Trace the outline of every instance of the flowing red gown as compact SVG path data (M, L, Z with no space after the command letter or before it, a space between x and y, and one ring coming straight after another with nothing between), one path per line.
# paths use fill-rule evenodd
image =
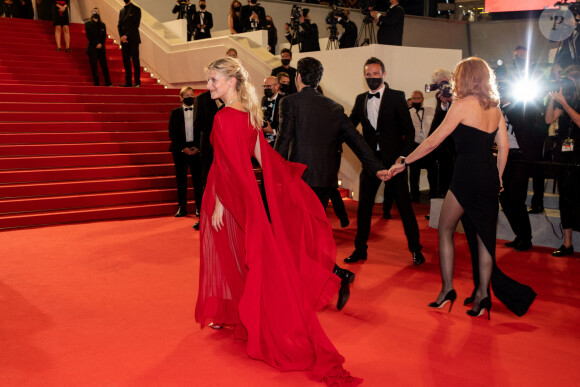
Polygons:
M306 167L301 164L287 162L267 143L262 133L250 124L248 113L227 107L216 114L210 139L214 148L214 160L210 170L202 204L200 224L201 246L199 293L195 313L196 319L203 327L209 323L236 325L236 332L247 332L247 353L252 358L262 360L282 371L307 370L313 379L335 386L356 386L363 380L351 376L342 366L344 360L325 334L315 313L328 303L340 288L340 279L333 273L336 251L331 228L318 198L301 178ZM255 177L251 161L257 137L260 143L264 183L270 217L269 221ZM224 227L218 232L210 225L217 195L224 207Z

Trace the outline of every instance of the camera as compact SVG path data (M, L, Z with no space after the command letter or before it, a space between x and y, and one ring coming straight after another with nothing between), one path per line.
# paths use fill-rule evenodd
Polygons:
M428 92L439 90L437 94L438 97L440 95L445 98L450 98L452 97L451 86L449 82L447 81L443 81L438 84L426 84L425 87L425 92L430 93Z
M336 9L334 6L330 11L326 17L325 22L329 25L334 26L338 23L338 19L341 18L341 19L345 17L344 12L343 10Z
M299 18L302 16L306 17L309 13L309 9L304 9L300 6L294 4L291 10L290 23L287 24L293 29L297 29L300 24Z

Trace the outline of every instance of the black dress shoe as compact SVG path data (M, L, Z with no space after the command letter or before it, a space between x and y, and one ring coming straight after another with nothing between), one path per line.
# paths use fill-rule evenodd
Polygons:
M425 263L425 259L423 255L420 251L416 251L418 252L412 252L413 260L414 265L420 265L424 263Z
M384 212L383 215L383 219L392 219L392 217L390 213L391 212Z
M542 206L538 206L540 207L531 207L528 209L528 213L531 214L536 214L543 213L544 211L544 207Z
M178 210L175 214L174 216L177 217L185 217L187 214L186 208L184 206L180 206Z
M507 247L514 247L517 243L518 245L519 239L516 237L513 241L509 242L506 242L504 245Z
M521 240L512 246L515 251L525 251L529 250L533 247L532 244L531 240Z
M565 247L563 244L562 246L553 252L552 253L553 256L557 257L561 257L571 255L573 255L574 251L572 244L570 247Z
M348 218L348 217L345 218L340 220L340 224L341 228L345 228L349 226L350 222Z
M198 218L200 215L200 211L198 210L196 210L195 213Z
M366 261L367 259L367 252L361 252L357 250L355 250L350 256L344 259L345 264L346 263L355 263L359 261Z
M343 269L335 265L334 273L341 278L341 286L338 294L337 309L340 310L344 307L350 296L350 284L354 283L355 274L349 270Z
M193 225L193 229L198 230L199 230L199 221L198 221Z

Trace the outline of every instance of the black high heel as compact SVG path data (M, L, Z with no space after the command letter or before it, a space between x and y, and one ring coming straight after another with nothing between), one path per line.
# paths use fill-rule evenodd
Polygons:
M434 302L433 302L428 305L429 307L441 309L445 306L447 302L451 302L450 307L448 312L450 312L452 308L452 306L457 297L456 291L453 289L448 292L447 293L444 298L440 303Z
M464 302L464 306L465 306L469 305L473 303L475 299L475 295L477 290L477 288L475 288L472 293L470 297L466 298L465 298Z
M488 296L481 300L479 305L480 309L477 311L473 309L466 311L467 314L473 317L478 317L485 313L484 312L486 309L488 313L488 320L490 320L490 310L492 305L491 298Z

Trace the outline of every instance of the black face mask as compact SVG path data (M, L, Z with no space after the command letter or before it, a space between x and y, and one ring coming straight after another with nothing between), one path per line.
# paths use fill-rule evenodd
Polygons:
M274 95L273 91L270 89L264 89L264 93L265 97L269 99L270 98Z
M205 8L206 10L206 5L200 5L200 9L204 10Z
M383 83L383 78L365 78L368 86L370 90L375 90L379 88L380 88Z
M290 85L284 84L280 84L280 91L284 93L285 94L290 94L291 88L290 90Z
M235 12L239 12L241 9L241 7L239 6L237 6L233 8Z
M192 106L194 103L194 97L187 97L183 99L183 103L188 106Z
M420 103L412 103L412 107L416 109L417 111L421 109L422 108L422 104Z
M286 66L290 64L291 60L292 59L281 59L281 61L282 65Z
M95 22L100 22L100 15L98 14L93 14L92 16L92 20Z

